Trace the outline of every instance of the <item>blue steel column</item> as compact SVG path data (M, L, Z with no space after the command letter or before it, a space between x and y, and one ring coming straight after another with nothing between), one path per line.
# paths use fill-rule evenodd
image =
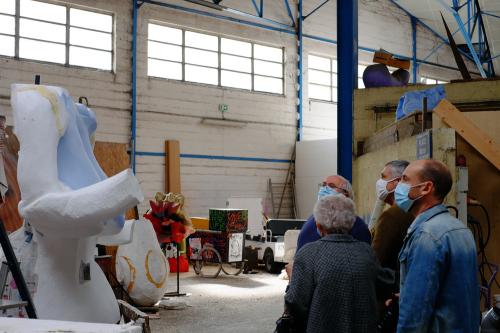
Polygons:
M138 0L132 0L133 4L133 16L132 39L132 79L131 88L132 102L131 125L131 166L134 173L136 169L136 127L137 95L137 79L136 75L137 69L137 30L138 4Z
M350 181L352 180L353 140L353 92L357 85L358 45L358 0L351 0L349 1L337 1L337 29L338 43L337 47L338 79L338 103L337 107L338 127L338 173Z
M302 6L302 0L298 0L298 5L297 33L298 52L297 53L298 58L297 69L297 130L297 141L301 141L303 136L302 129L303 126L302 121L303 93L303 30L302 32L303 27Z
M417 59L417 21L414 16L411 16L412 36L412 62L413 80L413 84L417 83L417 70L418 66Z

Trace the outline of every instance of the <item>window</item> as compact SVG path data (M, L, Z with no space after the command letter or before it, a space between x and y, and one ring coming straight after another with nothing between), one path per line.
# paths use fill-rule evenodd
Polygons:
M148 27L148 76L227 87L237 88L245 90L283 94L284 77L283 72L283 49L196 32L159 25L150 23Z
M0 0L0 55L23 58L27 59L108 70L112 70L113 52L113 19L112 15L73 8L68 5L58 5L32 0ZM16 7L20 9L16 16Z
M308 55L308 84L309 98L333 102L337 102L337 60L313 55ZM358 88L364 88L364 84L362 79L363 73L367 66L366 65L358 64Z
M443 81L436 79L422 76L421 78L420 76L420 83L430 85L439 84L443 84L448 83L447 81Z

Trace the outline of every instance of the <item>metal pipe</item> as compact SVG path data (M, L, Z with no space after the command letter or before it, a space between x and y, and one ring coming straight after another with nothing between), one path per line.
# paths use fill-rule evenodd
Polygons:
M295 22L291 9L290 5L288 0L284 0L284 3L287 10L287 12L292 22L292 26L296 27L295 26Z
M132 103L131 126L131 164L134 174L136 170L136 131L137 123L136 125L137 111L137 42L138 8L138 0L132 0L133 5L132 36L132 81L131 85Z
M303 123L302 119L303 99L303 29L302 4L302 0L298 0L298 4L297 23L298 27L297 32L297 38L298 48L297 53L298 57L297 72L297 120L297 140L299 143L302 139L302 130Z
M413 83L416 84L417 82L417 69L418 65L417 60L417 23L416 19L412 16L411 15L412 36L412 65L413 79Z
M338 70L337 82L338 92L337 116L338 130L338 160L337 165L338 173L352 182L353 136L353 92L357 85L358 51L358 0L352 0L350 1L337 1L337 24L338 44L337 48Z

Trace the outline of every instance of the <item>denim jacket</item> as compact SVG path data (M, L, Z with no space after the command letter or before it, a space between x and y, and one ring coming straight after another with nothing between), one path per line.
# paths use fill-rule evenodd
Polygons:
M446 207L442 205L437 205L420 214L410 226L399 256L401 277L400 282L400 306L397 333L413 332L466 333L477 333L480 325L479 286L477 278L476 245L471 232L462 222L450 215Z

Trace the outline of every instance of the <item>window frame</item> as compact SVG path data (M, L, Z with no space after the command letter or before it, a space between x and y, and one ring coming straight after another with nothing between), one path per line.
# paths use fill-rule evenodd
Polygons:
M38 63L82 69L92 70L111 73L115 73L116 67L116 18L114 13L112 12L96 8L82 6L72 3L65 3L43 0L35 0L37 2L64 7L66 14L66 23L61 23L35 18L21 16L20 10L21 8L21 0L15 0L15 15L3 13L0 14L5 16L14 17L15 30L13 35L0 33L0 36L14 37L14 56L0 55L0 58L5 58ZM53 44L63 45L65 49L65 61L64 63L39 60L20 56L20 39ZM20 27L21 19L23 19L65 27L65 43L30 37L25 37L20 35ZM70 64L70 47L84 48L83 49L110 53L111 59L110 69L104 69L93 67ZM101 30L71 25L71 9L76 9L98 14L102 14L111 16L111 31L107 32ZM74 28L93 32L109 34L111 37L111 50L107 50L93 47L74 44L70 43L71 36L70 33L71 28Z
M273 45L267 43L257 42L223 34L219 34L207 31L167 23L155 20L149 20L147 25L151 24L168 28L179 29L182 33L182 44L176 44L150 39L148 31L146 40L149 46L149 41L163 44L181 47L182 51L182 57L181 61L168 60L149 56L149 52L147 52L147 66L149 66L149 59L180 64L182 69L182 78L180 79L162 77L146 74L148 79L163 80L207 87L232 90L249 93L265 94L273 96L286 97L286 68L286 51L285 47ZM213 69L217 69L218 77L218 84L202 83L186 80L186 65L196 66ZM213 36L218 38L218 50L216 51L193 47L186 45L186 32L193 32ZM218 58L218 66L216 67L187 63L185 53L187 48L216 53ZM251 88L248 89L222 85L222 71L225 71L238 74L246 74L251 76ZM249 43L251 47L251 52L250 56L244 56L231 53L223 52L221 46L222 38L240 42ZM232 69L222 68L222 55L250 59L250 72L245 72ZM260 59L254 57L254 45L258 45L280 49L282 54L281 62ZM260 77L277 79L281 80L281 93L268 92L268 91L255 90L255 76ZM260 74L256 74L254 70L254 64L256 60L281 65L281 77ZM145 71L148 72L149 68Z
M308 80L307 84L308 88L308 99L312 101L325 103L338 104L338 95L334 98L333 90L337 91L337 95L338 93L338 87L337 83L333 78L338 76L338 58L336 57L326 56L315 53L308 53L308 63L307 68ZM330 100L316 98L310 97L310 85L325 87L330 87ZM309 71L311 70L324 73L329 73L330 77L330 85L315 83L310 83ZM319 58L328 59L330 63L330 71L322 70L324 69L311 68L309 62L309 56L314 56ZM358 69L358 71L356 79L359 84L359 80L362 80L363 73L360 73ZM370 65L363 62L358 62L357 67L362 66L366 67ZM365 87L359 87L356 89L365 89ZM334 61L336 64L335 70L333 65Z

